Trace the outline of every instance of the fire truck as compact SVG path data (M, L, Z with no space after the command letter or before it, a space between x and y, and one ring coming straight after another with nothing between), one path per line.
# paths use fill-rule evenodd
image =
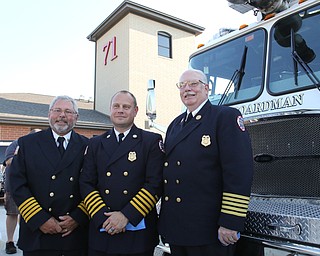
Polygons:
M261 256L320 255L320 53L320 0L228 0L229 6L242 13L252 11L259 17L254 24L242 26L236 30L221 31L221 36L215 38L191 55L189 63L190 68L202 70L206 74L210 86L209 99L213 105L226 105L239 109L243 116L252 141L254 165L254 175L250 202L245 227L237 246L237 256ZM147 113L153 122L152 105ZM149 101L153 97L151 84L149 86Z

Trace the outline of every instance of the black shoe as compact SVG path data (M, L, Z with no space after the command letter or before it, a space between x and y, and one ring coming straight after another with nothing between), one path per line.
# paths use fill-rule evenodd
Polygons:
M16 246L15 248L14 242L8 242L7 241L5 250L6 254L15 254L17 251Z

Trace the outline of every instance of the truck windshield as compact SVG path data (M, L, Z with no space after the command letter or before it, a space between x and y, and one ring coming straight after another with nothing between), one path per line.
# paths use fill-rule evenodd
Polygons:
M271 32L271 50L270 61L269 84L269 90L271 94L278 95L290 92L304 90L309 88L312 89L319 86L320 70L320 46L319 42L320 28L320 5L306 10L300 13L289 16L278 21L274 26ZM299 62L291 56L294 49L299 58Z
M190 61L190 67L196 69L202 70L207 76L210 87L209 100L215 105L221 104L225 105L229 105L252 100L261 92L264 74L265 52L265 32L262 28L242 36L223 44L217 46L192 57ZM223 99L221 103L221 98Z

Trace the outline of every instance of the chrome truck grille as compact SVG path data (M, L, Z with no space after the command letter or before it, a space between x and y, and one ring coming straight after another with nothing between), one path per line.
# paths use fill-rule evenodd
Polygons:
M302 115L282 116L271 118L263 119L250 123L246 125L251 137L254 157L254 174L250 205L245 228L245 232L251 234L255 234L292 240L320 246L320 132L320 115L310 114Z
M262 198L253 196L250 202L248 215L246 220L245 231L252 234L264 235L308 243L320 245L320 200L308 199L268 198L262 197Z
M271 195L287 197L305 197L320 198L320 115L297 115L295 116L284 116L260 120L255 123L251 123L246 125L251 137L254 157L254 174L252 190L252 194L265 195Z

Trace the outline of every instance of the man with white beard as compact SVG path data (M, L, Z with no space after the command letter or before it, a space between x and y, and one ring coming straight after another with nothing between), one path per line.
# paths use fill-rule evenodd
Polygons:
M50 128L46 130L19 138L18 142L19 148L11 164L11 181L12 195L17 205L21 215L18 247L23 251L23 256L56 256L60 255L71 256L85 256L87 252L87 232L88 216L80 195L78 179L82 168L84 153L88 142L87 138L76 133L73 129L78 119L78 108L75 101L67 96L57 96L50 105L48 115Z

